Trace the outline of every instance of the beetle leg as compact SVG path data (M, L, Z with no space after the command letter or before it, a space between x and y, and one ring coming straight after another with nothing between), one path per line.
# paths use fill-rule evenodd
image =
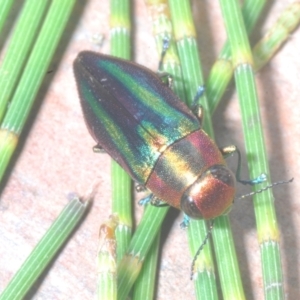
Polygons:
M170 45L170 38L169 36L165 36L164 38L163 36L162 52L161 52L159 64L158 69L158 76L161 78L162 82L170 88L172 88L173 83L173 79L171 75L163 71L163 61L166 53Z
M163 39L162 50L159 63L158 70L160 72L162 72L163 60L166 53L170 45L170 37L168 36L164 36Z
M146 186L142 184L137 184L135 188L136 191L138 192L142 192L147 190Z
M173 78L169 73L165 72L159 72L158 75L162 81L162 83L171 89L172 89L173 85Z
M185 214L183 216L183 220L180 224L180 228L182 229L186 229L189 225L190 221L190 217Z
M240 165L241 157L240 152L236 146L235 145L231 145L229 146L225 146L227 147L220 148L220 152L221 152L224 158L226 158L233 154L233 153L238 152L238 161Z
M103 147L98 144L93 147L93 152L98 153L105 153L106 152L103 148Z
M204 115L204 111L202 106L198 103L200 98L202 97L205 91L205 86L203 85L201 86L199 86L195 96L192 102L191 108L194 114L198 119L201 126L202 126L202 123Z
M224 158L225 158L231 155L232 154L237 153L238 157L238 164L236 173L236 177L237 181L241 183L246 185L247 184L252 185L261 183L265 181L267 177L266 174L263 173L261 174L257 177L251 180L243 180L240 178L241 168L241 154L238 148L234 145L232 145L222 148L220 148L220 150Z
M149 203L151 203L151 200L153 196L153 194L151 194L146 197L140 200L139 200L138 204L143 206Z
M162 207L169 206L169 205L157 197L153 195L152 196L151 201L151 205L158 207Z
M204 116L204 111L202 106L198 104L194 106L193 105L192 110L194 114L197 118L199 122L201 127L202 127L202 124Z
M200 86L199 86L192 102L192 107L197 105L199 101L199 100L203 95L205 91L205 87L206 86L202 85Z
M162 201L157 197L152 194L151 194L146 197L142 199L138 202L140 206L141 205L145 205L149 203L154 206L159 207L169 206L168 204L163 201Z

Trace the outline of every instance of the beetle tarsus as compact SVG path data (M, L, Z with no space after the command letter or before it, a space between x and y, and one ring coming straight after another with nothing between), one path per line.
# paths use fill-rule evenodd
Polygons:
M139 200L138 204L144 206L152 202L151 201L151 200L153 196L153 194L151 194L146 197L140 200Z
M171 40L169 36L164 36L163 39L162 50L160 59L158 68L159 72L162 72L163 60L168 49L170 45L170 40Z
M204 95L205 91L205 87L206 86L202 85L200 86L199 86L192 102L192 106L194 106L198 104L200 98Z
M180 228L182 229L186 229L189 225L190 221L190 217L188 215L184 214L183 219L183 220L180 224Z
M259 184L267 180L267 175L264 173L261 174L257 177L251 180L252 179L248 180L239 180L237 181L245 185L254 185Z

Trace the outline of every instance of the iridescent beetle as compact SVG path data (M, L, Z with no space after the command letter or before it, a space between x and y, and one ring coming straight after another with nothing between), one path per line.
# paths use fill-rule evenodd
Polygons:
M102 148L127 171L134 180L147 188L153 193L154 197L182 211L188 216L195 219L212 219L225 213L230 209L235 195L235 176L226 165L223 155L236 151L235 147L228 147L221 151L205 132L201 128L201 109L197 117L184 103L182 103L170 88L163 84L159 76L143 66L111 56L85 51L79 54L74 63L74 70L86 124L91 134L98 144Z
M219 150L216 145L201 128L202 111L200 106L196 109L198 113L194 114L186 105L182 103L169 87L163 84L160 77L148 69L135 63L110 56L84 51L79 54L74 63L74 71L86 124L98 147L103 149L128 172L135 181L149 189L152 193L152 202L156 203L162 201L184 212L185 216L182 226L188 226L189 217L196 219L213 219L229 211L233 202L235 194L235 176L226 165L224 157L234 152L238 154L237 180L244 184L254 184L263 182L265 178L264 173L254 180L244 181L239 179L241 155L234 145ZM212 222L207 234L194 257L191 268L191 280L196 259L209 237L213 226ZM260 190L244 195L240 198L253 195L279 184L291 182L292 180L274 183Z

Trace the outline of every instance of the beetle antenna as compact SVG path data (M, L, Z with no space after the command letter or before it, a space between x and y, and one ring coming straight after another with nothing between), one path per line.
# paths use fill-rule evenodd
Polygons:
M163 39L162 50L159 63L158 70L160 72L162 72L163 61L166 53L170 45L170 37L166 36L164 36Z
M200 253L203 249L207 242L212 232L214 225L214 219L212 219L206 235L202 243L198 249L193 259L191 267L190 279L192 280L193 278L196 261ZM283 181L279 181L271 184L259 190L246 194L245 194L235 200L239 200L247 197L252 196L256 194L261 193L265 191L278 185L291 183L294 179L294 178L289 179L291 180Z
M198 249L193 259L191 267L190 280L192 280L193 279L195 264L198 257L200 253L203 249L209 238L212 232L214 224L214 219L210 220L210 225L208 229L207 233L202 243Z
M287 184L292 182L295 179L293 178L289 179L291 180L283 181L279 181L271 184L259 190L246 194L243 195L236 199L237 200L239 200L247 197L252 196L256 194L260 193L274 187L275 186L283 184Z

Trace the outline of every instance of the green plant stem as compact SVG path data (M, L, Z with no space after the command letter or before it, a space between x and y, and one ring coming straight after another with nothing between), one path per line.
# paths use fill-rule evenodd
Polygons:
M157 263L159 251L160 239L160 231L153 242L144 262L142 269L136 281L134 286L134 290L132 300L138 300L142 299L145 300L149 300L154 299L155 289L156 277L157 267Z
M2 30L8 15L12 6L13 2L13 0L3 0L1 1L0 10L0 34Z
M168 48L161 65L161 71L170 75L172 79L172 88L177 95L178 95L180 100L185 101L185 91L182 79L182 74L181 67L175 43L173 38L172 25L169 15L168 1L166 0L159 1L153 0L146 0L145 2L148 8L149 14L151 14L152 26L153 35L156 43L157 52L161 57L164 40L168 40Z
M114 161L112 161L111 169L112 187L112 212L118 215L119 221L116 231L117 247L117 260L120 261L125 253L130 241L132 232L132 183L129 175ZM111 34L111 55L126 59L130 59L130 31L131 27L130 20L130 0L112 0L110 4L111 12L110 22L111 26L110 32Z
M0 300L22 300L34 283L57 253L61 247L81 220L88 206L88 202L82 203L78 198L74 198L64 209L48 230L40 241L30 254L22 266L18 271L0 296Z
M127 254L123 258L118 267L118 299L122 300L126 298L140 272L144 260L151 247L152 244L157 234L160 229L162 222L168 210L168 207L163 207L159 208L151 206L148 206L138 227L133 236L129 246L127 250Z
M116 250L117 246L115 234L115 231L118 224L118 217L112 215L109 220L104 223L100 226L100 230L99 247L97 259L97 264L98 266L97 271L98 275L97 290L97 299L102 300L112 300L117 299L117 272Z
M18 137L22 130L31 108L38 90L47 71L47 68L49 64L60 39L73 7L75 0L53 0L38 37L27 63L20 81L10 105L9 109L6 114L1 126L0 137L0 153L2 154L0 160L0 180L4 173L17 144Z
M29 53L30 49L34 42L47 6L47 1L33 0L26 2L23 8L16 27L15 28L12 36L5 56L0 67L0 119L1 121L6 110L11 96L16 85Z
M224 45L219 55L219 59L215 63L212 68L206 83L206 93L209 100L209 107L212 115L218 105L233 74L233 70L231 62L231 53L228 39ZM244 5L242 9L242 13L245 25L248 33L250 33L254 27L265 5L266 0L247 0Z
M183 72L183 79L186 91L187 99L187 103L191 106L194 98L199 87L204 85L202 71L201 62L199 58L196 40L196 32L192 17L191 7L189 1L185 0L169 0L170 6L175 38ZM204 247L195 263L195 268L194 273L196 296L199 299L205 295L207 299L217 299L217 293L213 261L211 251L210 242L208 241L206 246ZM194 257L202 241L204 240L207 233L207 228L204 220L199 221L191 220L188 230L189 245L192 257ZM200 100L205 112L203 128L212 138L214 135L208 107L207 99L204 93Z
M251 178L255 178L259 174L263 172L269 175L269 169L263 137L259 108L253 70L253 61L247 36L238 2L235 0L221 0L220 2L226 30L230 44L235 77L235 81L238 93L242 116L248 165ZM279 235L273 200L272 189L265 192L254 196L254 207L261 253L265 254L262 258L263 275L265 294L266 299L283 299L282 278L282 274L280 262L279 245ZM217 258L221 256L221 253L216 253ZM253 187L255 190L259 189L258 185ZM273 247L272 252L269 246L271 243ZM268 265L271 260L273 265ZM223 289L224 284L221 282Z
M262 68L271 58L284 42L288 39L291 32L299 25L300 19L300 2L294 2L286 7L276 22L268 31L261 40L257 43L253 49L254 66L256 71Z

